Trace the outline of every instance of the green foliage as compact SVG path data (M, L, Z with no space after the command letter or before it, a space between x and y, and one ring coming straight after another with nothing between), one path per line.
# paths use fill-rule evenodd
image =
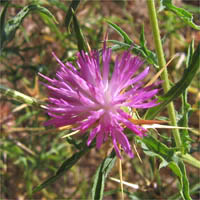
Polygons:
M99 164L101 152L90 151L95 145L94 141L89 148L86 144L88 134L60 139L63 135L68 133L72 130L62 131L54 128L44 127L43 122L49 118L44 111L47 95L40 83L35 93L35 78L37 71L50 76L55 73L57 66L50 53L54 51L64 61L76 62L75 52L83 50L88 51L86 36L93 49L99 49L106 28L102 24L105 16L102 15L102 2L95 1L91 2L76 0L69 1L49 0L37 0L28 5L20 5L14 2L4 3L0 18L0 25L1 65L2 85L0 85L0 91L3 104L1 106L3 116L0 122L2 126L1 157L0 163L2 180L2 190L6 197L11 199L24 198L40 199L44 198L49 199L89 199L118 198L119 189L111 189L109 184L105 184L112 169L113 177L118 175L114 168L116 156L114 151ZM197 142L187 129L179 130L184 152L179 152L180 148L174 147L173 140L166 131L158 130L143 138L135 138L141 145L143 151L149 158L144 156L139 148L139 154L146 165L141 165L136 157L133 161L125 157L123 162L127 170L123 170L123 181L133 181L141 188L133 193L130 188L124 188L124 192L128 198L138 200L150 198L154 199L166 197L162 194L170 195L168 199L191 199L190 195L197 195L200 187L198 178L188 165L188 176L191 181L187 178L184 162L199 168L199 162L192 156L192 152L198 150ZM113 6L120 5L121 13L116 16L114 8L111 16L106 15L106 23L114 30L109 36L113 34L115 39L109 40L112 45L113 51L124 50L129 50L135 54L143 57L148 64L152 64L158 69L157 57L153 50L152 40L146 41L145 35L149 37L145 31L151 30L144 17L144 26L137 22L137 17L126 7L132 2L125 2L122 9L121 3L114 2ZM191 94L187 87L193 85L195 90L198 84L195 78L199 70L200 48L194 41L189 46L186 58L182 65L186 65L186 69L180 81L173 85L170 91L161 97L159 106L149 109L145 115L146 119L152 119L164 109L169 102L176 100L180 110L176 110L178 126L188 127L195 121L190 114L197 109L198 103ZM185 26L181 19L193 28L199 30L199 26L194 24L192 15L186 11L173 5L171 0L161 0L161 9L169 10L175 13L160 13L161 19L162 32L167 36L171 34L185 38L183 46L176 44L175 50L186 52L188 38L181 32ZM179 180L179 193L177 194L174 188L169 186L167 182L162 177L162 169L158 175L158 169L169 167L174 175L167 172L164 176L171 176L172 181ZM171 80L177 79L176 75L182 72L183 66L174 75L176 63L169 67L169 75ZM30 20L36 27L33 32L26 29L27 24L22 22L29 14ZM7 20L8 10L12 8L17 15ZM92 188L90 185L90 176L85 179L81 176L87 174L92 176L95 172ZM130 29L134 28L134 36L139 38L137 42L131 39ZM13 192L14 196L9 196L13 185L17 191ZM165 114L157 118L169 121ZM129 131L128 134L130 141L134 134ZM109 13L109 9L104 4L105 13ZM125 112L130 112L130 108L124 107ZM158 134L159 139L154 138L152 134ZM122 28L124 22L130 26ZM181 18L177 24L176 15ZM22 191L18 186L22 182ZM165 45L169 38L165 37ZM59 19L59 25L56 20L55 16ZM167 44L164 48L168 53ZM157 167L157 157L160 161ZM70 182L70 188L65 182ZM34 15L36 11L40 17ZM131 172L136 170L137 175ZM189 33L195 34L189 29ZM195 52L193 46L197 46ZM119 41L118 36L123 40ZM176 99L180 95L181 99ZM116 37L115 32L119 34ZM117 22L118 26L113 21Z
M86 52L87 51L88 51L87 45L82 32L77 19L74 13L72 12L73 17L74 31L76 36L77 42L77 44L79 52L83 51L82 50Z
M110 155L103 160L103 161L99 166L97 170L94 178L94 182L92 188L92 198L93 200L98 199L100 200L103 199L104 193L105 182L108 174L113 167L115 163L116 159L116 156L114 150L113 150Z
M122 37L124 41L122 42L120 42L116 40L107 40L112 43L116 45L112 47L113 50L128 49L132 50L134 54L141 56L146 59L147 62L154 65L154 66L158 68L157 63L157 59L155 53L151 51L147 48L144 33L144 29L143 25L142 28L140 36L140 45L135 44L129 37L120 27L108 20L106 20L109 25L118 33L119 33L121 37Z
M33 189L33 193L35 193L45 188L50 184L54 183L57 179L64 175L67 171L79 161L79 159L89 151L91 147L88 147L84 144L85 142L86 141L82 142L82 145L83 149L78 152L74 154L69 158L63 162L59 169L57 171L55 175L49 178L41 184Z
M74 12L75 12L80 2L80 0L72 0L72 1L68 9L65 19L65 25L67 29L68 32L70 32L70 25L72 20L75 16Z
M197 30L200 30L200 26L196 25L193 21L193 17L191 13L182 8L179 8L175 6L172 4L172 0L160 0L160 10L161 12L164 8L165 9L169 10L173 12L179 17L187 24L193 28Z
M0 20L1 24L1 38L0 42L1 50L4 46L6 42L7 43L13 39L15 35L16 31L22 23L24 18L31 12L37 12L45 14L47 16L56 22L56 20L49 10L39 5L33 4L31 4L25 7L14 17L6 22L5 21L5 17L8 6L8 3L4 8L2 12Z
M146 119L153 119L160 111L164 109L166 105L181 95L186 89L190 84L198 70L200 66L200 44L199 44L192 57L192 59L190 65L185 71L180 81L177 82L166 94L159 98L161 103L159 105L148 110L145 116Z
M169 148L165 145L153 137L151 136L146 136L141 140L143 149L145 153L146 154L153 157L158 157L162 161L159 167L160 170L160 168L168 166L178 178L179 179L180 187L180 192L184 200L191 200L191 198L189 192L189 183L186 174L185 167L182 161L176 154L176 150L172 148Z
M182 100L181 117L179 121L178 120L178 125L184 127L188 127L189 125L189 118L192 112L192 110L191 106L188 102L188 96L187 87L184 92L183 92L181 97L182 97L181 101ZM191 149L190 148L191 139L189 135L189 131L186 129L182 130L180 132L182 136L181 138L184 148L185 152L187 152ZM188 68L192 63L192 58L194 51L194 42L193 40L189 46L187 54L186 63L186 68Z

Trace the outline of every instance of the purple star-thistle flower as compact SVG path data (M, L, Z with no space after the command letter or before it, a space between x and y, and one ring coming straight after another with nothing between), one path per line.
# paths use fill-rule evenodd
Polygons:
M149 71L149 67L145 67L144 71L133 77L138 70L143 64L139 57L133 57L129 51L125 51L120 59L119 55L115 62L113 72L111 77L109 77L109 72L112 48L107 48L105 43L102 51L101 66L100 63L100 56L99 52L94 50L89 53L82 52L78 53L78 58L76 63L78 68L68 62L65 64L60 61L55 54L53 54L60 65L60 69L57 71L55 80L40 74L40 75L47 80L50 84L43 84L48 88L49 94L49 100L50 104L47 106L48 114L53 118L46 122L45 125L53 125L57 127L68 125L73 125L74 130L80 130L80 134L90 130L87 145L90 145L94 138L96 137L96 147L99 149L103 143L110 137L111 137L117 156L121 158L119 147L119 144L130 157L133 157L132 149L127 137L123 131L125 126L139 136L144 136L146 130L140 126L136 125L130 121L131 116L123 110L123 107L138 108L149 108L158 105L156 98L152 99L158 91L158 89L153 89L153 85L143 88L144 83L142 81L147 75Z

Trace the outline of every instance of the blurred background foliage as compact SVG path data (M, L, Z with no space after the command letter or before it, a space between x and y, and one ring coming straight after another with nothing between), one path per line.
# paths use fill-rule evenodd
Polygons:
M104 144L100 151L93 149L85 154L68 172L54 183L39 192L31 195L33 188L54 174L64 161L77 151L76 145L72 141L60 138L67 132L44 127L42 123L49 118L44 112L11 99L1 96L1 158L0 162L1 174L1 199L65 199L91 199L91 186L95 172L106 155L112 144ZM71 1L57 0L17 0L9 1L3 0L0 5L1 11L1 49L0 62L1 84L38 99L45 101L47 97L46 89L39 83L38 72L53 77L58 66L51 53L55 52L61 60L75 62L76 54L81 45L77 41L77 31L66 17ZM116 24L125 31L131 40L137 45L141 44L141 31L144 26L144 35L149 51L154 50L150 25L145 0L135 1L116 0L102 1L83 0L75 10L77 22L82 32L84 40L88 42L91 49L100 49L106 30L108 32L109 45L115 50L124 49L113 46L114 40L123 42L121 36L113 29L109 27L109 22ZM125 181L139 185L139 189L125 187L125 194L127 199L162 199L169 197L168 199L180 199L177 187L177 181L168 168L162 168L158 173L158 165L153 158L145 156L139 144L137 148L143 162L142 165L137 157L131 160L124 154L123 165L123 176ZM172 13L168 11L160 11L159 16L160 28L167 61L178 51L179 55L168 68L170 80L177 82L182 76L186 64L186 56L189 45L193 39L195 48L200 40L200 32L194 30ZM198 73L188 90L188 102L190 106L189 113L190 117L189 126L198 129L200 97L199 90ZM186 166L191 189L192 197L198 199L199 185L198 169L187 165ZM120 199L119 184L108 179L105 186L104 199ZM175 4L186 9L194 14L194 22L199 25L200 13L195 1L188 2L176 0ZM190 151L195 157L200 158L198 152L200 148L199 143L199 132L192 134L190 138ZM171 144L171 131L161 130L159 137L164 141L166 145ZM119 177L117 166L112 169L110 177ZM175 101L176 110L181 110L181 97ZM74 136L78 142L83 139L78 136ZM21 18L13 18L20 13ZM164 110L162 116L167 116ZM157 69L152 69L153 74ZM150 58L154 59L153 54ZM2 31L5 26L5 32Z

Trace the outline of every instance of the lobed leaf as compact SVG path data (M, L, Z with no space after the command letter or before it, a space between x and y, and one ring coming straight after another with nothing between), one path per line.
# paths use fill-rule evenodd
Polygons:
M116 157L114 149L109 156L105 158L101 164L98 168L95 175L94 182L92 188L92 199L94 200L98 199L99 200L103 199L103 195L105 182L107 176L110 171L114 165L116 160Z
M196 25L193 21L193 17L191 13L182 8L179 8L175 6L172 4L172 0L160 0L160 9L158 10L163 11L161 10L165 9L169 10L173 12L179 17L186 23L193 28L197 30L200 30L200 26Z
M161 103L157 106L149 109L148 110L145 115L145 119L152 119L160 112L164 109L166 105L181 95L186 89L190 84L197 72L200 66L200 44L199 44L194 53L191 60L190 66L185 70L183 75L180 81L177 82L166 94L159 98Z

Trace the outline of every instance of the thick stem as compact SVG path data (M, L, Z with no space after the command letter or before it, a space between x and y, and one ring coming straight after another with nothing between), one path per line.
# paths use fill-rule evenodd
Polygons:
M154 41L156 52L158 59L158 63L161 70L166 64L161 41L160 33L158 25L157 17L154 0L147 0L147 3L150 21L152 29ZM168 112L171 123L173 126L177 126L175 111L173 103L169 103L167 109L168 107ZM163 80L163 87L165 94L170 88L169 80L168 77L167 68L166 67L161 75L161 79ZM173 129L173 135L177 147L181 148L182 144L182 143L178 129Z

